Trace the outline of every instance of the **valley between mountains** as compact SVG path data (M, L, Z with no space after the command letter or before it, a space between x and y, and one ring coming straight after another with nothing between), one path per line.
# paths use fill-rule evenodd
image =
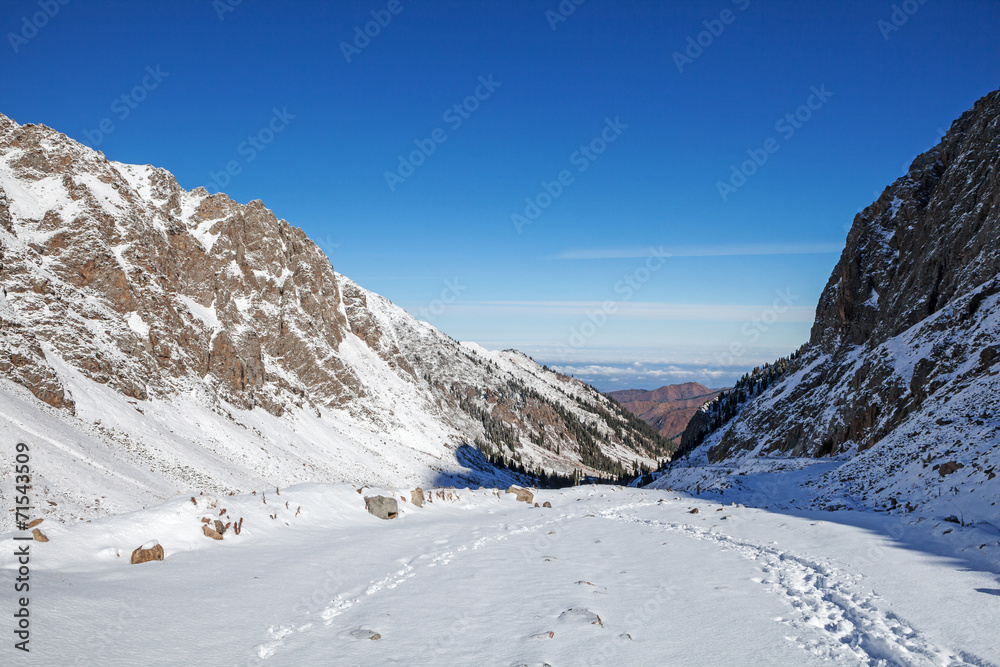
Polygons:
M999 90L981 99L856 218L819 303L810 339L795 354L755 369L726 391L699 386L605 395L514 350L494 351L447 335L345 277L304 233L256 201L244 204L200 188L188 192L163 168L120 164L48 127L0 118L0 451L5 460L0 487L0 571L13 582L21 570L17 550L30 543L32 654L0 645L2 664L115 664L606 665L723 664L1000 665L1000 214L1000 94ZM27 604L4 595L2 613L8 619ZM30 484L18 479L19 454L30 469Z

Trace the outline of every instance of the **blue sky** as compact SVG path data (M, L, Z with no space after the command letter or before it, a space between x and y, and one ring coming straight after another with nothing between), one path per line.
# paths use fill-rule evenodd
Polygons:
M2 112L21 123L44 123L103 151L110 159L165 167L188 189L205 184L242 202L258 199L321 244L338 270L457 338L496 348L515 347L609 390L692 380L720 387L753 365L789 352L807 339L816 301L834 266L852 218L978 98L998 87L1000 1L804 2L741 0L686 2L616 0L483 2L411 0L336 3L190 0L170 3L10 0L1 9Z

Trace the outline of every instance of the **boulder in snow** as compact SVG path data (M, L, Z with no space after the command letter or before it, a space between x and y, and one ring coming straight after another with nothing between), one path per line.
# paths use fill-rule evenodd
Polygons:
M375 496L365 497L366 508L372 514L382 519L395 519L398 515L398 502L393 498L378 495L380 496Z
M207 523L202 525L203 534L207 537L209 537L215 540L222 540L223 536L211 527Z
M424 493L421 487L417 487L412 491L411 496L411 502L417 507L422 507L424 503Z
M943 464L938 468L938 472L941 477L951 474L964 467L964 464L954 461L950 461Z
M505 492L509 494L515 494L518 501L522 501L529 504L529 505L533 503L533 494L526 489L511 486Z
M156 541L154 540L144 544L133 551L131 558L131 564L139 564L155 560L160 561L164 560L164 552L163 547Z

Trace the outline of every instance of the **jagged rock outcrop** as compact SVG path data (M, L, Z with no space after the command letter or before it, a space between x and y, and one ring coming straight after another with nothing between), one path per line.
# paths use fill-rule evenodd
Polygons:
M974 486L990 480L1000 441L1000 170L1000 94L998 90L981 99L955 122L937 146L915 159L908 171L856 217L844 250L820 299L810 340L779 382L746 404L736 417L708 437L699 449L710 463L748 454L782 453L794 456L846 456L859 461L828 475L827 483L845 483L861 496L886 496L900 491L903 478L912 487L940 482L934 465L959 456L967 467L949 476L949 482L965 474ZM694 419L684 437L693 440L705 420Z
M339 301L339 289L326 257L297 229L278 219L257 200L243 207L224 195L182 191L172 176L162 169L116 164L44 126L19 126L4 117L0 122L0 151L4 161L0 218L6 219L2 278L7 300L2 324L21 341L22 359L19 381L48 403L57 407L68 401L51 366L38 351L40 340L91 379L137 400L174 393L184 378L207 377L220 397L242 408L262 407L279 414L289 402L301 405L308 390L326 386L323 403L348 396L357 381L335 354L347 325L343 310L329 307ZM268 359L279 359L297 381L287 382L285 373L267 374ZM314 363L321 356L330 356L328 364Z
M396 484L443 482L436 475L467 472L483 482L495 471L482 456L464 453L462 447L486 450L494 462L559 473L608 474L655 462L667 445L636 426L634 417L587 385L544 369L516 351L494 352L455 341L334 271L329 259L301 230L278 218L259 201L242 204L200 188L186 192L165 169L116 163L43 125L20 125L0 114L0 390L21 385L91 443L134 468L139 478L151 470L162 494L169 489L248 490L252 481L354 480ZM177 416L174 406L193 421L190 432L156 426ZM211 469L201 472L191 464L191 456L208 456ZM151 412L175 415L151 420ZM227 434L235 423L241 435Z

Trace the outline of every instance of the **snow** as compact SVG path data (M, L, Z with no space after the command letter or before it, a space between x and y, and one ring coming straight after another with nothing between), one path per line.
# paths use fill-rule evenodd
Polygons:
M11 213L16 219L25 220L36 220L41 219L49 208L45 201L40 201L10 173L9 169L5 163L0 162L0 186L5 192L9 200Z
M221 235L221 232L213 235L210 230L214 227L218 220L210 220L198 224L195 228L191 230L192 235L199 241L207 253L210 253L215 243Z
M112 162L113 167L126 181L133 190L143 199L147 201L154 201L151 179L151 175L155 170L151 165L134 165Z
M895 218L900 208L904 202L896 195L891 203L890 214L890 218L893 219Z
M494 360L494 354L474 341L461 341L460 345L476 354L489 359Z
M44 177L33 181L22 181L15 177L7 163L15 158L17 154L7 154L6 160L0 159L0 187L6 192L9 202L11 215L14 221L40 221L50 211L58 213L65 219L71 219L79 207L68 195L60 178L55 176ZM37 240L29 234L21 236L28 241Z
M208 307L201 305L189 297L182 295L177 295L177 298L184 304L194 317L202 322L206 328L212 331L219 331L222 327L221 323L217 315L214 302Z
M49 543L32 543L32 656L49 664L132 664L139 654L156 664L577 665L767 664L772 665L987 665L1000 663L1000 647L995 640L1000 601L995 575L980 563L943 550L891 516L855 512L781 512L743 506L751 498L700 499L659 490L596 486L536 492L535 500L553 505L537 509L493 489L427 491L431 499L422 509L409 504L410 489L361 489L348 485L303 484L287 488L259 487L254 494L181 496L136 512L73 525L41 524ZM400 518L385 522L365 513L363 497L382 493L399 499ZM221 542L203 536L201 517L243 523L240 536L229 529ZM130 565L131 551L154 540L164 547L165 561ZM14 542L11 534L0 536L0 568L12 570ZM29 662L4 641L0 662L16 665ZM973 531L956 527L951 544L966 542Z
M114 246L111 249L120 268L127 273L132 270L132 264L124 257L124 252L129 248L130 244L127 243Z
M253 300L249 297L245 296L237 297L232 299L232 302L241 313L246 314L251 308L253 304Z
M24 387L0 378L0 456L13 457L13 446L18 440L32 444L38 493L57 505L42 504L44 515L53 521L75 522L133 510L184 493L237 493L272 484L285 485L319 480L379 484L450 484L461 479L485 483L503 483L511 478L495 472L471 469L456 457L456 433L415 397L418 391L390 372L373 351L351 334L341 346L356 364L369 366L372 379L366 389L374 394L367 410L354 415L355 401L337 409L289 405L280 418L261 409L242 410L219 400L207 382L178 380L177 396L136 401L88 378L64 361L52 347L44 346L46 358L76 403L74 416L40 403ZM11 513L0 513L0 532L13 528ZM282 370L275 359L264 358L268 374ZM293 373L282 373L292 387L302 386ZM111 346L100 351L113 359L122 352ZM0 490L14 481L12 468Z
M192 220L203 202L208 198L208 193L200 188L193 191L186 191L182 190L180 194L181 202L181 218L185 220ZM210 252L210 247L205 249ZM211 229L210 225L205 229ZM199 193L204 192L204 194Z
M132 330L144 339L148 338L150 327L141 317L138 312L130 312L127 319L127 323Z
M116 188L90 173L84 172L76 174L75 178L88 189L105 212L112 216L122 216L126 214L128 206Z

